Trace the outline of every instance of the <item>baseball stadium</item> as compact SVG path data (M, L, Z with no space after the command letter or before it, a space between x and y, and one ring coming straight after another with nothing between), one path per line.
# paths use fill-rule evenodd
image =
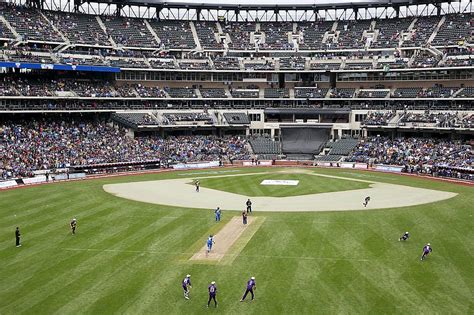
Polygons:
M449 1L401 0L330 1L318 0L231 1L91 0L0 0L0 314L461 314L474 314L474 217L474 17L472 0Z

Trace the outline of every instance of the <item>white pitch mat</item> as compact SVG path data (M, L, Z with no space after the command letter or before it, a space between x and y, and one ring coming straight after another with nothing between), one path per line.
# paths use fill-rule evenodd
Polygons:
M259 184L262 185L273 185L290 186L296 186L299 184L299 180L264 180Z

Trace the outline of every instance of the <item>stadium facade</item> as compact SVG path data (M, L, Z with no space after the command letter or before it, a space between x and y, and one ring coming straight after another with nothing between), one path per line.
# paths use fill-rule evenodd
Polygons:
M342 161L358 143L346 138L334 149L332 144L344 138L381 136L418 136L470 141L474 132L474 50L472 1L451 2L429 1L373 1L344 4L313 3L270 5L197 3L152 1L39 1L0 3L0 34L1 52L0 111L5 122L19 118L62 117L86 113L91 117L110 118L115 125L126 127L128 136L210 134L218 136L235 135L249 136L266 135L268 140L258 140L251 146L259 158L287 158L332 161Z

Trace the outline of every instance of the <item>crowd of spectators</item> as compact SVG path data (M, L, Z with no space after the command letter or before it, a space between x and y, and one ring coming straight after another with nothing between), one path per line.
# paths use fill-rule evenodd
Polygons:
M199 122L209 124L211 124L213 121L212 117L207 113L205 112L188 112L184 113L167 113L163 114L163 124L170 125L174 125L178 123L187 123L191 124Z
M395 117L396 113L397 112L391 111L387 112L369 112L363 122L363 124L367 125L382 126L386 126L393 117Z
M471 144L464 143L459 141L430 138L398 138L392 139L385 137L371 137L362 140L349 156L347 161L356 162L407 166L414 165L443 166L472 168L474 161L474 157Z
M246 140L239 137L219 138L212 136L183 136L163 138L156 136L130 138L124 131L105 122L76 121L72 119L59 121L42 120L32 120L0 123L0 178L20 177L31 176L33 171L44 170L74 166L109 163L143 161L160 159L178 162L185 162L236 159L248 159L250 155Z
M256 24L251 22L239 23L234 23L230 22L224 24L223 28L225 33L229 35L231 39L229 46L231 49L240 50L250 50L255 48L255 43L249 41L251 37L250 34L251 32L255 32L256 28Z
M412 123L419 124L417 123L429 124L433 124L439 127L453 127L456 125L460 125L458 121L460 118L458 113L451 113L447 112L443 113L436 113L428 111L422 112L424 113L407 112L403 114L400 120L401 123Z

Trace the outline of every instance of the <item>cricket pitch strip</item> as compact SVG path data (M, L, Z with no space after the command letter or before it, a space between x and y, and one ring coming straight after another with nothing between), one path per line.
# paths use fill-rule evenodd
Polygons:
M188 260L196 262L216 262L224 264L230 264L239 254L264 222L265 217L259 216L255 217L249 216L247 221L247 225L242 224L242 216L235 216L218 232L214 236L213 238L215 242L210 253L207 253L207 246L203 240L204 245Z

